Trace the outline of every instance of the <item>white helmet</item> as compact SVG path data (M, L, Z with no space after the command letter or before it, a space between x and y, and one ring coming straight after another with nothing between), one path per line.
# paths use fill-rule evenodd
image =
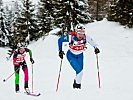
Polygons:
M23 48L25 48L25 45L22 43L18 43L17 46L18 49Z
M75 28L75 31L80 34L85 34L85 26L82 24L77 24Z
M85 30L85 26L82 24L77 24L75 28L75 31L80 30Z

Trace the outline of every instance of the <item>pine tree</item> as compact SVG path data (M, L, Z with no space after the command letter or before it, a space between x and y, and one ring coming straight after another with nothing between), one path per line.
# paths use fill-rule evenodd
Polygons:
M3 8L3 4L2 0L0 0L0 46L3 46L1 47L6 46L9 44L8 37L9 34L6 26L6 20L5 13Z
M17 23L16 28L17 26L17 36L22 39L23 43L25 41L27 41L28 44L30 41L37 40L38 38L38 33L37 35L38 31L37 20L35 19L37 19L34 10L35 12L35 7L33 6L31 1L29 0L23 0L23 8L20 15L17 19L16 21Z
M6 17L5 15L6 19L6 23L5 24L9 33L10 35L11 33L11 24L14 18L14 15L12 9L8 9L10 8L7 6L5 8L5 13Z
M9 45L10 49L8 51L9 57L8 60L12 55L13 53L17 48L18 41L19 42L23 40L18 36L17 31L17 18L20 17L20 13L22 9L21 10L22 7L20 6L22 5L17 2L19 1L15 1L11 8L13 8L11 10L13 15L10 25L11 36L10 34L9 39Z
M62 30L63 31L59 34L62 35L64 34L64 30L67 28L69 28L68 24L69 26L71 22L70 21L68 18L69 18L68 9L68 4L67 0L53 0L53 3L52 1L54 8L52 11L53 11L52 15L54 19L54 24L56 27L60 27Z
M119 22L121 25L129 26L127 27L132 28L133 26L133 0L117 0L114 5L111 6L111 9L109 14L108 15L108 20L113 21Z
M38 10L37 15L38 19L39 33L40 38L41 37L46 35L44 34L48 34L49 31L52 30L53 24L52 25L53 19L52 15L51 17L52 5L52 0L40 0L38 6Z
M62 32L61 35L63 35L65 31L69 31L68 32L72 30L77 23L84 23L84 24L92 21L89 14L88 7L89 7L88 4L87 0L53 0L53 4L55 9L54 8L54 12L52 16L55 18L55 26L62 28Z
M73 10L74 12L72 13L76 14L72 17L75 17L78 22L79 20L79 23L87 23L92 21L92 18L91 20L90 16L88 8L89 9L88 1L86 0L70 0L73 4Z

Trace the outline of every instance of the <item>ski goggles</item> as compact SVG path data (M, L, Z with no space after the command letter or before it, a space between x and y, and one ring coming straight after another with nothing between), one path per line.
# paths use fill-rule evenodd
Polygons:
M85 30L77 30L76 32L79 34L85 34Z

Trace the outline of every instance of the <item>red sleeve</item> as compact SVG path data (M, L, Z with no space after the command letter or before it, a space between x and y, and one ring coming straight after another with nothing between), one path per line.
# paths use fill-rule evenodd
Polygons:
M73 36L77 33L74 31L73 31L69 34Z

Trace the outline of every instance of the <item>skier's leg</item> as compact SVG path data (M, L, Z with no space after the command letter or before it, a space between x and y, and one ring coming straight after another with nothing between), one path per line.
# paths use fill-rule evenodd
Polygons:
M83 73L83 71L82 71L76 75L75 79L77 84L81 84Z
M72 68L76 71L76 74L80 73L82 71L83 67L79 64L78 56L71 53L70 51L67 52L67 58L71 66L72 66ZM83 62L83 61L80 61ZM82 59L81 59L82 60Z
M15 74L15 90L16 92L19 91L19 74L20 66L14 66Z
M22 69L24 73L24 88L28 88L28 83L29 79L28 68L26 63L25 62L22 66Z
M77 61L80 68L78 69L81 69L79 73L77 71L76 78L75 79L77 84L81 84L81 82L83 74L83 53L79 55Z
M83 70L82 72L83 68L83 54L77 55L79 56L75 55L74 55L69 52L67 52L67 58L69 62L73 68L76 72L76 78L74 80L73 88L81 88L81 82L83 74Z
M29 77L28 72L28 68L26 63L24 63L24 66L23 64L22 68L24 72L24 88L27 93L31 93L30 92L28 85Z

